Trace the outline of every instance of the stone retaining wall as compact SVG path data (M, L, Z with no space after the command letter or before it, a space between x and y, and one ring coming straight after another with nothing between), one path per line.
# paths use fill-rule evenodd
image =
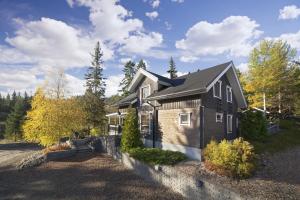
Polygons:
M163 185L181 194L188 199L212 199L233 200L237 200L244 199L237 194L227 189L189 175L183 172L177 170L176 167L168 166L161 166L157 165L153 167L143 163L135 159L131 158L128 154L120 152L120 148L117 144L118 139L114 139L114 137L108 137L102 144L106 144L107 148L106 152L122 163L126 167L133 170L136 174L142 177L146 180L155 182Z

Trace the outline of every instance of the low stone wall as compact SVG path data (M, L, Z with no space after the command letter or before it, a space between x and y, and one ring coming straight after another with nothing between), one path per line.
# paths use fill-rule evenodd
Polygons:
M43 163L49 161L60 159L73 156L76 154L76 149L69 149L71 150L58 151L54 152L50 152L46 153L46 154L41 151L35 153L25 158L18 164L17 164L16 168L19 169L29 168L33 167L38 166Z
M45 154L46 160L49 161L65 158L73 156L76 154L76 149L69 149L71 150L57 151L53 152L49 152Z
M188 199L211 199L234 200L238 200L242 199L239 195L227 189L196 178L188 175L183 172L178 171L175 167L169 166L160 166L158 165L153 167L132 158L126 153L121 153L121 158L117 160L130 169L133 169L136 174L144 178L145 180L152 181L159 183L181 194Z
M241 196L227 189L222 187L189 175L183 172L176 169L176 167L168 166L161 166L157 165L153 167L143 163L131 157L126 153L121 153L118 144L117 145L118 140L113 137L109 137L104 141L107 148L106 152L112 156L128 168L133 170L136 174L142 177L146 180L155 182L163 185L181 194L188 199L211 199L234 200L238 200L243 199Z

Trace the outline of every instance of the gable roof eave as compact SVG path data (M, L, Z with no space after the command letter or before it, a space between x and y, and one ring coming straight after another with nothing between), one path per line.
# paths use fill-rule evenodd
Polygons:
M134 77L130 84L128 88L129 92L133 92L136 87L141 79L142 79L144 75L145 76L149 78L155 82L160 84L163 85L167 86L171 86L171 84L164 81L157 79L159 78L149 72L141 68L140 68Z
M237 83L238 87L238 92L240 93L241 97L242 98L237 97L237 100L239 104L240 109L241 108L247 108L247 103L245 97L243 93L242 86L241 88L240 82L237 76L235 67L232 61L231 61L229 65L207 86L206 91L208 92L213 86L223 75L227 73L229 69L232 69L234 77ZM243 100L240 103L239 99ZM235 92L234 94L236 94Z

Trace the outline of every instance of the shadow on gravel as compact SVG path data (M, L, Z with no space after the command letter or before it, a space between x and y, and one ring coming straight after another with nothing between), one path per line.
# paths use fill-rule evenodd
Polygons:
M36 168L26 169L22 171L12 170L7 171L5 170L0 171L0 199L61 199L67 200L76 199L102 199L106 200L111 199L170 199L170 200L183 199L181 196L159 185L147 182L142 179L129 170L125 168L119 163L107 156L98 154L94 155L82 155L63 160L59 162L52 162L46 163Z
M38 150L43 148L37 144L33 143L10 143L6 144L0 144L0 150Z

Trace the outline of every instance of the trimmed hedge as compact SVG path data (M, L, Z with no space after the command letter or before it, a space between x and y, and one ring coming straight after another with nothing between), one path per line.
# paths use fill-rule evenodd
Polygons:
M254 147L249 143L242 138L238 138L231 142L226 140L222 140L219 144L215 141L211 141L204 150L205 166L210 170L214 171L219 174L228 176L232 177L245 178L251 176L254 171L255 167L255 160L256 156L254 152Z
M129 155L134 158L141 161L151 165L158 165L156 164L165 165L173 165L177 163L187 159L187 158L183 153L179 152L172 151L159 149L157 148L133 148L128 151Z

